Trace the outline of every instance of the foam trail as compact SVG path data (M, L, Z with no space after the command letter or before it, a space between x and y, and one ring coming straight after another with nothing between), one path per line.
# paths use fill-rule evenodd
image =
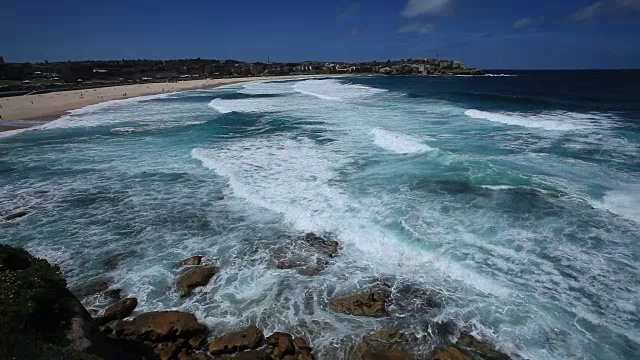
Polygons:
M325 80L308 80L300 82L294 85L294 89L298 92L306 95L310 95L324 100L339 101L356 99L381 93L386 92L386 90L378 89L361 85L347 84L341 81L332 79L327 79Z
M608 114L603 114L593 113L585 114L562 111L543 112L538 114L517 113L503 112L490 112L471 109L465 111L465 115L474 119L481 119L504 124L529 128L536 128L553 131L566 131L583 129L606 125L611 125L612 116Z
M411 136L380 129L376 128L371 131L374 137L374 143L378 146L389 151L400 154L421 153L435 150L434 148L422 143L417 139Z

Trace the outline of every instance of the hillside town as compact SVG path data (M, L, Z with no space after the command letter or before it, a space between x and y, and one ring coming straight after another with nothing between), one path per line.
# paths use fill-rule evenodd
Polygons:
M212 78L221 78L318 74L366 74L444 76L455 75L482 75L482 70L465 66L462 62L432 58L422 59L410 59L364 62L319 62L315 61L297 62L244 62L233 60L187 59L179 60L136 60L80 61L29 63L15 63L5 62L0 56L0 96L11 96L32 93L39 93L69 89L91 88L124 84L175 81Z

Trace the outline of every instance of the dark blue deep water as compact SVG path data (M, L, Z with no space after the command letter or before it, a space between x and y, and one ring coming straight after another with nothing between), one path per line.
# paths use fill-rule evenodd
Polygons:
M640 71L503 73L510 76L456 77L355 77L255 82L212 89L116 101L87 107L37 129L0 138L0 216L24 209L31 214L13 221L0 220L0 242L18 245L61 265L72 287L105 277L140 301L139 311L173 308L193 312L216 333L255 322L268 331L288 331L309 336L321 360L344 358L348 344L369 331L394 324L421 335L421 351L427 351L441 341L427 331L433 322L448 321L497 343L505 351L532 359L640 359ZM307 232L330 235L341 243L341 253L317 277L275 268L274 254L298 252L296 237ZM327 299L381 282L393 286L396 301L391 319L368 319L336 314L327 308ZM213 281L185 300L175 291L176 261L194 254L202 254L224 269ZM94 297L83 300L88 308L101 308L103 299Z

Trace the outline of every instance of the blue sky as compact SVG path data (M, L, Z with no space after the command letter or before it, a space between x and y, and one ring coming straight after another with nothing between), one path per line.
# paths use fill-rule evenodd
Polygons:
M269 55L272 61L332 60L353 61L432 57L459 59L470 65L490 69L578 68L640 68L640 0L363 0L359 1L339 0L308 1L300 0L210 0L206 1L184 0L100 0L3 0L0 4L0 54L7 61L25 61L139 58L230 58L248 61L265 61Z

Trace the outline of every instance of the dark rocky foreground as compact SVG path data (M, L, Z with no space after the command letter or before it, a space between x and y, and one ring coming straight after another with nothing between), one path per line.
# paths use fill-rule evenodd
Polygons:
M58 267L31 255L23 249L0 245L0 359L30 360L35 359L108 359L159 359L164 360L227 359L309 360L315 358L313 348L308 338L277 331L267 337L257 325L244 326L239 324L236 331L214 334L192 314L178 311L158 311L143 313L134 313L139 301L131 296L123 299L120 289L110 289L107 283L90 284L72 293L67 287ZM416 353L418 336L395 328L388 328L358 335L359 340L349 346L344 358L358 360L416 360L420 359L449 360L507 360L512 358L498 351L493 345L465 333L458 334L456 342L446 342L426 353ZM401 308L401 299L396 299L386 284L373 284L369 289L352 294L336 297L328 301L327 307L348 316L389 317ZM313 258L295 260L273 255L279 269L294 269L308 276L313 276L331 264L330 260L338 255L339 243L310 233L299 239L314 251ZM184 260L176 266L184 270L175 285L183 298L189 296L194 289L205 285L223 269L202 264L203 256L195 256ZM114 301L97 317L92 317L75 295L81 297L98 293ZM446 325L435 324L438 331L450 332ZM431 296L422 292L411 291L410 296ZM437 301L427 302L430 307L438 307Z

